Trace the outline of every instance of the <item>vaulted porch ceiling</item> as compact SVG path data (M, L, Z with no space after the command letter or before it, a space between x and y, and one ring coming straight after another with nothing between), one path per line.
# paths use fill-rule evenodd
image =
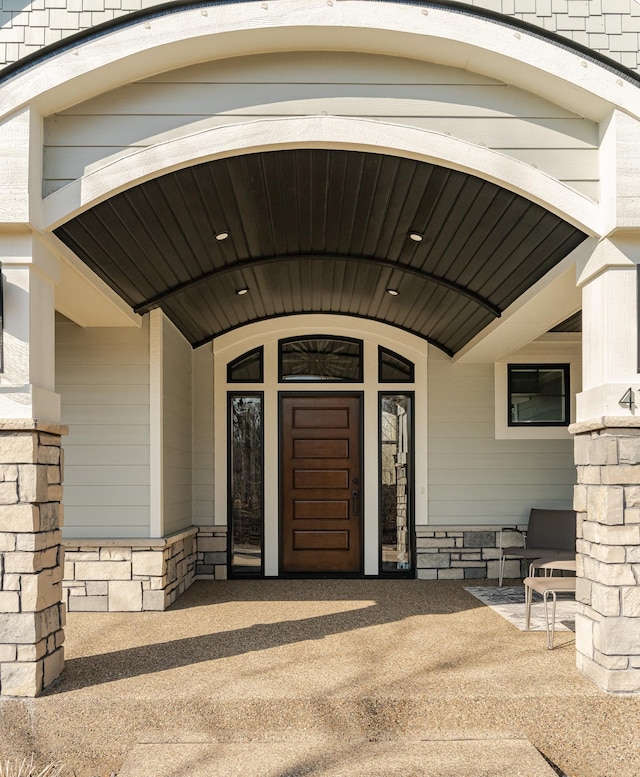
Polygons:
M284 315L315 312L362 316L402 327L453 355L586 238L586 234L527 199L474 176L423 162L374 153L317 149L263 152L213 161L167 174L126 191L94 207L56 229L55 234L139 313L159 306L194 346L247 323ZM410 233L423 236L417 243Z

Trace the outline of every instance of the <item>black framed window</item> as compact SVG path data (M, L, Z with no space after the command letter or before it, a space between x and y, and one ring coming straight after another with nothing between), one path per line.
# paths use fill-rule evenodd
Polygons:
M413 511L413 462L412 453L413 421L412 416L413 394L390 394L380 393L379 398L379 446L380 482L380 573L385 575L402 573L406 575L413 567L412 531Z
M380 383L389 383L414 382L414 364L400 355L379 345L378 350L378 371Z
M264 448L263 429L263 393L229 394L229 477L230 557L231 575L242 576L260 576L263 571L264 499L263 468Z
M241 355L227 365L227 381L230 383L259 383L263 382L263 347L261 346Z
M508 425L512 427L525 426L565 426L569 424L570 414L570 388L569 384L570 366L566 364L544 364L540 365L522 364L509 364L508 369Z
M287 382L363 382L363 344L361 340L343 337L325 336L321 335L291 338L279 341L279 381Z

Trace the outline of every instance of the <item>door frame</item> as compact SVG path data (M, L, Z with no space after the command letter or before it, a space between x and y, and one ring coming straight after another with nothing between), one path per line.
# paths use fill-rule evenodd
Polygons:
M358 578L364 577L365 559L365 478L364 416L365 393L363 390L323 391L313 389L304 391L294 390L278 391L278 569L278 577L287 579L296 578L319 578L323 579ZM358 434L360 450L360 504L359 571L346 573L330 572L282 572L283 513L283 478L284 474L283 459L283 416L282 407L284 398L297 396L312 397L352 397L358 399Z
M198 462L199 501L195 523L226 534L229 528L227 491L227 391L264 391L264 436L266 449L272 454L278 444L278 392L305 393L309 391L348 393L364 392L362 431L367 451L363 466L365 486L364 502L364 577L379 577L378 457L372 453L376 448L378 435L378 391L415 391L414 421L416 429L426 430L428 426L428 376L432 364L439 369L451 369L448 358L432 349L416 336L377 321L326 314L298 314L292 316L251 324L223 335L194 352L194 369L200 377L194 406L199 420L195 430L203 456ZM350 336L362 339L364 346L364 375L362 384L322 384L280 382L278 371L278 343L280 339L298 335L344 335L347 327ZM277 455L267 455L264 462L264 532L263 561L265 579L276 579L279 575L279 463ZM414 526L416 530L429 524L428 437L426 433L414 436ZM396 352L415 363L415 384L380 384L378 372L378 345ZM257 346L264 346L264 383L228 383L227 363Z

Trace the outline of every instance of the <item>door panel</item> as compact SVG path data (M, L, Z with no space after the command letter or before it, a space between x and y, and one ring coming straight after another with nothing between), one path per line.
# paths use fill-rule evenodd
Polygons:
M281 572L361 572L361 490L360 395L323 395L303 394L283 396L281 402L281 471L282 475L281 568Z

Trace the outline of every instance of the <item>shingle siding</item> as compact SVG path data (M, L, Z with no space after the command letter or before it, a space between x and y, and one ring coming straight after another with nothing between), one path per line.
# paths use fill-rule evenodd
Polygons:
M640 71L640 3L635 0L472 0L467 4L523 20L587 46L636 71ZM137 10L149 9L165 0L142 0L36 0L26 5L23 0L0 0L0 67L9 64L46 45L79 31ZM45 35L32 33L32 28L46 28Z

